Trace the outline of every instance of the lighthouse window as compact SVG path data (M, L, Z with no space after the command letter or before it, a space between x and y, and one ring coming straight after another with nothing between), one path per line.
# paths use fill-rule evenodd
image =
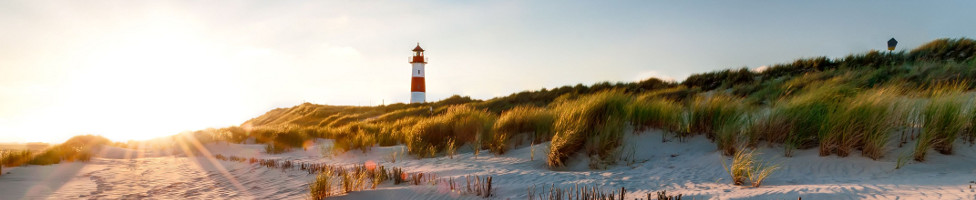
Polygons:
M418 70L418 74L420 74L420 70Z

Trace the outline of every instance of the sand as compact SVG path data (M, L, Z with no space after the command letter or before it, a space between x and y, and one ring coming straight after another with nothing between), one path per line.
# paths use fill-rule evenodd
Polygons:
M443 178L469 175L492 176L496 190L492 199L527 199L527 187L588 185L617 190L624 186L628 192L626 199L644 198L647 193L665 190L698 199L806 199L976 199L976 189L970 189L971 181L976 181L976 148L959 141L954 155L942 155L933 151L924 163L911 162L899 169L895 169L897 158L911 151L911 143L901 148L892 147L884 158L877 161L861 156L858 151L847 157L819 157L816 149L798 150L793 157L784 157L782 147L760 147L761 157L782 167L758 188L732 185L722 166L723 155L704 137L693 137L684 142L661 142L661 132L647 131L636 135L628 134L620 162L605 169L590 170L585 156L576 156L565 169L551 170L544 164L548 144L535 145L535 159L529 159L532 151L528 146L516 148L504 155L497 156L483 150L477 157L470 148L462 147L453 159L445 157L416 159L404 155L393 164L390 155L404 150L404 146L376 147L367 153L355 151L334 155L328 152L329 140L319 140L311 148L274 155L263 154L263 145L218 143L205 145L204 154L294 160L294 161L353 165L371 161L387 166L398 166L414 172L432 172ZM0 200L19 199L307 199L307 185L315 176L297 169L288 170L272 169L246 163L216 160L206 156L188 156L166 152L140 151L105 147L91 162L5 168L0 180ZM378 189L345 194L334 199L483 199L478 197L449 192L434 186L395 185L387 182Z

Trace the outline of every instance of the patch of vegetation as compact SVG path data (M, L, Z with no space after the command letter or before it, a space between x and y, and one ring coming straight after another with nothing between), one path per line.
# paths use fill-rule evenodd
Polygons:
M575 185L572 187L568 187L564 188L555 186L555 184L551 184L550 186L542 185L540 188L534 185L527 188L527 196L529 200L540 199L538 200L549 199L581 199L604 200L612 200L623 199L627 190L622 187L618 190L613 189L605 190L597 186Z
M599 164L603 162L612 163L616 158L612 156L619 145L620 147L627 115L627 105L631 102L631 97L615 90L592 95L573 101L566 102L558 106L556 110L558 117L554 126L555 132L550 145L550 150L547 162L550 167L561 167L569 157L585 147L589 155L594 157L590 164Z
M453 140L456 145L470 144L474 146L481 146L491 138L492 130L492 126L497 117L493 114L489 113L484 110L478 110L466 105L451 106L445 114L421 120L413 127L408 136L407 146L410 153L419 157L431 157L446 149L448 142Z
M666 98L658 97L653 94L644 94L638 97L629 105L630 115L630 120L635 129L655 128L675 133L680 133L687 132L686 127L686 123L683 118L684 110L684 106L677 102Z
M743 185L748 178L753 187L759 187L763 181L779 168L779 166L769 164L757 159L754 149L749 151L740 151L735 153L732 157L731 163L727 165L724 158L722 161L723 166L732 179L734 185Z
M0 164L8 166L31 165L45 165L58 164L64 161L69 162L79 161L84 162L90 161L92 154L92 150L103 146L114 145L111 141L101 136L89 135L82 135L73 137L61 144L52 146L38 152L28 150L24 150L2 153L4 154L0 160Z
M930 101L923 110L922 115L924 119L922 126L922 131L916 143L914 155L915 160L921 162L925 160L926 153L930 147L943 154L951 154L953 150L953 144L965 125L962 110L962 100L959 92L950 91L945 92L936 92Z
M502 113L494 125L494 135L490 143L489 148L497 154L504 154L509 147L507 143L511 139L517 136L526 136L522 133L529 133L527 138L516 138L516 141L522 141L527 139L533 144L545 141L552 137L553 131L553 126L556 116L549 111L542 108L531 106L518 106Z
M872 51L839 58L811 57L774 65L765 70L732 69L696 74L681 82L662 81L654 78L628 83L601 82L589 86L581 84L521 92L486 100L479 100L457 95L438 101L416 104L394 104L379 106L334 106L305 103L297 106L272 110L239 126L204 131L191 137L198 141L222 140L232 142L255 141L285 151L305 147L316 138L334 139L336 152L355 150L367 151L375 145L386 146L405 144L412 155L419 157L433 157L445 152L452 157L458 147L471 147L476 153L485 148L499 155L529 139L531 145L551 140L548 162L553 167L562 166L570 156L583 150L593 158L592 167L613 163L619 153L620 139L628 124L636 130L651 128L664 130L681 138L695 134L707 135L726 155L734 155L740 146L755 147L765 142L774 146L781 145L789 157L795 149L819 148L821 155L847 156L859 150L863 156L878 159L884 156L893 130L908 130L900 138L899 146L917 138L916 159L924 160L924 150L932 149L951 154L953 141L963 137L970 141L976 140L976 117L971 100L958 96L949 98L939 92L945 83L953 83L952 90L959 95L976 87L976 77L976 41L966 38L936 40L907 52L884 53Z

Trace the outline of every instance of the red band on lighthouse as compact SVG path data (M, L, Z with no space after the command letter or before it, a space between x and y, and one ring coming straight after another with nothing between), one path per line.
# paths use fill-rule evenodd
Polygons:
M411 92L425 92L425 84L424 77L412 77L411 86Z

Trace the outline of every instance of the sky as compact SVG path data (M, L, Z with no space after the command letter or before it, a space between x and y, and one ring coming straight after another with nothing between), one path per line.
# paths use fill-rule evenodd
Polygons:
M0 0L0 142L61 142L76 134L98 134L117 141L150 139L186 131L237 125L272 109L306 103L366 106L410 101L410 51L419 42L429 60L426 69L427 100L434 101L458 94L484 100L521 91L600 82L631 82L653 77L680 81L691 74L730 68L755 67L790 62L797 58L821 56L836 57L886 48L885 43L892 36L899 41L898 50L910 49L938 38L974 37L976 33L976 1L530 1L264 1L250 0L214 1L98 1Z

